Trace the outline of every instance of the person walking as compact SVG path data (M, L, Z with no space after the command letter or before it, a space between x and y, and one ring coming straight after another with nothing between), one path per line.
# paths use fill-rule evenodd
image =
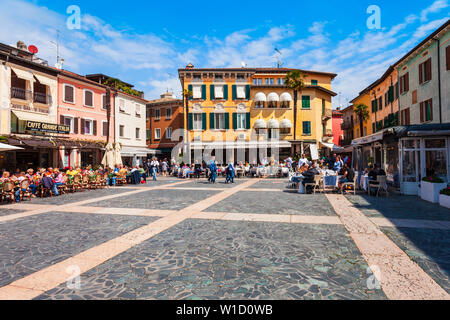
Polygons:
M213 158L210 163L209 167L210 171L210 177L209 181L212 183L214 183L216 182L217 172L217 166L215 162L215 159Z
M157 158L155 157L154 156L153 160L150 165L151 169L152 177L153 177L153 181L157 181L157 177L156 175L158 166L159 168L159 163Z
M230 162L227 168L226 169L226 183L228 184L229 182L234 183L235 171L235 167L234 169L233 163Z

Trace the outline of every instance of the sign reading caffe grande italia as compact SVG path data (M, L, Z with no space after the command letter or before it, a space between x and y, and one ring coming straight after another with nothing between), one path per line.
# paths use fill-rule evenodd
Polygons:
M58 124L52 124L33 121L26 121L26 125L25 129L28 131L41 132L51 133L68 134L70 133L70 126L66 125Z

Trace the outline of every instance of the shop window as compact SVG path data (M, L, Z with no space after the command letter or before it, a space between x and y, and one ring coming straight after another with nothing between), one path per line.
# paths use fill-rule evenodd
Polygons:
M435 176L439 177L445 181L447 180L447 168L446 153L446 149L441 150L425 150L426 166L426 176Z

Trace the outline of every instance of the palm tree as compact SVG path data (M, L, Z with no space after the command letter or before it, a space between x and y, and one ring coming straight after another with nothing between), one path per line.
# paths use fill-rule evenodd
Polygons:
M185 109L183 123L185 124L186 134L184 140L186 143L189 141L188 132L189 134L189 127L188 120L189 122L188 111L188 102L189 100L193 95L192 91L187 89L183 89L182 93L184 101ZM189 156L190 158L190 153Z
M304 75L301 71L297 70L293 70L289 72L288 72L284 79L284 82L287 87L293 90L294 94L294 140L296 140L297 117L297 104L298 98L297 94L301 92L305 85L304 84L304 80L307 76L308 75Z
M358 118L360 123L360 135L361 137L364 136L363 131L363 122L369 118L369 113L368 109L369 109L367 105L363 104L358 104L353 107L353 110L355 114Z

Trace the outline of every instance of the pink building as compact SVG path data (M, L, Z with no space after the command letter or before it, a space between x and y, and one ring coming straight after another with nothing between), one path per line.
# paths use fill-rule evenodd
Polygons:
M67 140L65 146L60 148L60 163L61 167L75 166L85 166L91 164L100 164L103 156L105 142L114 140L114 126L111 120L113 117L113 111L109 116L106 108L107 104L106 96L108 87L87 79L82 76L65 70L61 70L58 76L58 120L60 124L64 124L70 126L70 139ZM111 93L110 98L110 104L112 107L114 98Z
M332 113L332 125L333 139L333 143L338 146L341 146L343 138L343 131L341 127L341 125L343 121L343 116L342 112L338 109L339 110L333 110Z

